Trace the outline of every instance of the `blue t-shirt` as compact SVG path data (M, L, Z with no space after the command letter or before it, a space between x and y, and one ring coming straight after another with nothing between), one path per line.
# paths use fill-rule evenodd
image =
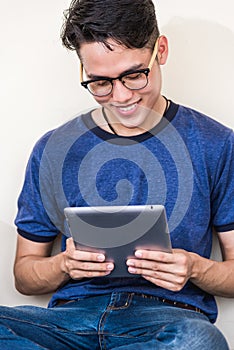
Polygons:
M219 232L234 230L234 156L233 152L234 138L232 130L204 115L189 108L171 103L165 116L158 125L148 132L132 137L117 136L107 132L95 125L89 112L74 119L43 136L35 146L28 163L24 185L18 201L18 211L16 222L19 234L30 240L38 242L48 242L54 240L59 233L63 233L62 250L65 250L65 241L69 234L63 211L66 206L79 206L161 204L165 206L168 219L171 238L173 248L179 248L196 253L206 258L210 258L212 243L212 228ZM102 277L77 281L71 280L54 293L48 307L53 307L58 299L73 299L109 293L113 291L125 291L148 294L193 305L204 311L213 323L217 318L217 308L214 297L200 289L189 281L180 292L174 292L160 288L140 277L120 278Z

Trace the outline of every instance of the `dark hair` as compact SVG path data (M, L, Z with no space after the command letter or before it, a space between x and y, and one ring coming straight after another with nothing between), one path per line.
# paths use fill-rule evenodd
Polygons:
M159 32L156 18L154 5L151 0L73 0L69 9L65 11L65 21L62 30L61 36L64 46L71 50L76 50L78 54L82 43L99 42L103 43L107 48L111 50L111 48L108 44L108 39L112 39L117 43L129 48L139 48L148 47L153 48L155 41L159 35Z

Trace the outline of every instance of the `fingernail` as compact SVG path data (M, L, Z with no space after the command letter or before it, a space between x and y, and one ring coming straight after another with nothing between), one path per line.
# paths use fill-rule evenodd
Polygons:
M105 256L102 254L101 254L97 256L97 260L100 261L104 261L105 260Z
M135 254L136 257L141 258L142 257L142 253L140 251L136 251Z
M135 273L136 272L136 268L135 268L131 266L131 267L128 268L128 271L131 273Z
M107 270L113 270L114 266L112 263L107 265Z

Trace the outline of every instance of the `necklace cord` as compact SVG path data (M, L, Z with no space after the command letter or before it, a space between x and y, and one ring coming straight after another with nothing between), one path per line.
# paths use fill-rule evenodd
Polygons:
M115 130L111 124L110 123L105 112L105 110L103 106L102 108L102 113L104 118L107 123L109 128L114 134L118 136L117 132Z

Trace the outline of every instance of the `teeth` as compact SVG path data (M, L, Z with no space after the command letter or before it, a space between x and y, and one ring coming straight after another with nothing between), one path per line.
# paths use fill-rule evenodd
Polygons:
M131 105L126 107L119 107L120 110L124 112L130 111L134 109L136 106L136 104Z

